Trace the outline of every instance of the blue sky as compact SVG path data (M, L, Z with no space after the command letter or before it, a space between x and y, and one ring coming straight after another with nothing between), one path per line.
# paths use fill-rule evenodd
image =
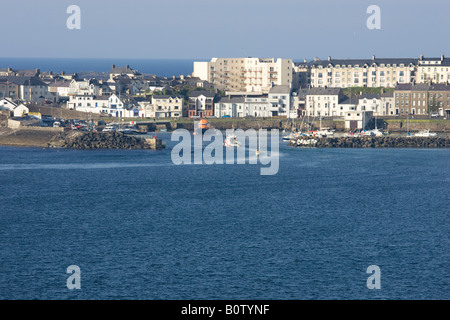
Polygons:
M277 57L298 59L318 57L349 58L370 57L374 54L378 57L398 57L439 56L443 53L450 56L450 0L429 0L425 1L411 0L316 0L312 1L294 0L138 0L118 1L96 0L16 0L0 2L0 57L132 58L184 58L207 59L214 57ZM70 30L66 28L67 7L74 4L81 8L81 30ZM381 10L381 30L369 30L366 26L366 21L370 15L365 12L369 5L378 5Z

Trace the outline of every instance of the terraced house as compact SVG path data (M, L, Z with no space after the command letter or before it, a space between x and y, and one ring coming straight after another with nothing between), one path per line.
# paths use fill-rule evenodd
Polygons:
M372 59L333 59L329 56L327 60L320 60L318 57L308 64L310 71L310 85L313 87L331 87L342 88L355 86L370 87L394 87L398 83L410 83L414 79L418 58L377 58L373 55Z
M422 83L420 84L408 84L396 85L394 93L396 114L401 115L427 115L431 113L437 113L442 116L448 110L450 111L450 84L436 84L430 85Z
M293 77L293 63L291 59L259 58L249 58L214 58L207 62L194 62L194 68L193 77L197 77L210 83L217 89L229 91L231 94L235 93L250 92L263 94L267 94L272 86L281 85L291 86Z

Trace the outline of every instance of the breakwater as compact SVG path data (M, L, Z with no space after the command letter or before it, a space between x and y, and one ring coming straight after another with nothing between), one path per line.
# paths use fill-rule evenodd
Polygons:
M103 132L81 132L73 131L71 132L61 134L54 138L48 143L48 147L56 147L74 149L84 149L82 150L96 149L162 149L164 146L161 139L149 138L144 138L128 136L118 132L113 132L109 133Z
M382 137L350 137L328 138L304 137L289 140L289 146L302 147L333 148L450 148L450 137L400 137L384 136Z

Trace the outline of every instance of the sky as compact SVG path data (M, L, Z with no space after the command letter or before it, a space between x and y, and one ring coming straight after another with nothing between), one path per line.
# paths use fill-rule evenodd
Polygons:
M213 57L262 57L291 58L297 61L317 57L325 59L329 56L337 58L400 57L439 56L443 54L450 57L450 0L312 0L308 1L296 0L131 0L124 1L108 0L0 0L0 57L73 58L160 58L209 59ZM66 12L69 5L77 5L80 9L81 30L68 30L66 23L70 15ZM366 10L371 4L380 7L380 29L368 30L367 21L371 16Z

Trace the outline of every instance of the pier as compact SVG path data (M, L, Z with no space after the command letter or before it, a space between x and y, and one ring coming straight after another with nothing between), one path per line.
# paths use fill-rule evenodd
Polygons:
M391 136L373 137L361 136L363 137L349 137L329 138L307 137L301 137L289 140L289 145L295 147L305 147L328 148L450 148L450 137L395 137Z

